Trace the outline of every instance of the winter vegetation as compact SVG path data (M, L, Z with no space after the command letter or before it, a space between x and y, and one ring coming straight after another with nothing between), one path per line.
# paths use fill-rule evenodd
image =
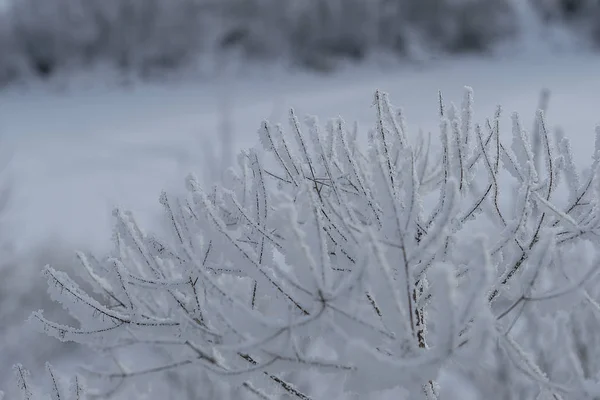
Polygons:
M13 367L15 378L15 383L21 394L20 398L29 400L38 399L47 399L80 400L85 398L85 390L80 378L76 376L69 382L65 382L65 378L55 371L53 367L50 363L46 363L46 369L48 377L48 383L45 385L37 385L32 382L30 372L19 363ZM0 400L4 399L5 394L0 391Z
M538 25L564 29L588 45L600 45L600 5L594 0L309 0L301 2L286 0L5 0L6 5L0 13L0 84L18 82L33 77L45 78L75 70L85 70L100 65L149 79L159 77L172 70L214 63L220 66L222 56L230 54L248 60L282 60L286 63L323 71L333 70L339 60L360 60L382 53L408 59L420 58L425 53L487 53L501 44L518 42L525 32ZM539 36L552 36L538 31Z
M47 283L40 273L40 267L48 263L59 266L63 270L73 272L76 260L71 249L64 248L62 243L49 241L45 243L32 245L26 254L21 254L7 247L2 250L3 260L0 266L0 328L0 388L5 391L8 399L15 398L17 387L11 384L13 364L23 363L34 371L43 370L47 360L63 361L76 351L77 347L72 343L53 343L40 339L40 334L31 329L26 322L32 310L44 308L49 316L66 323L73 320L66 317L60 304L49 302L47 294Z
M596 52L600 43L600 3L597 0L0 0L0 388L6 391L4 399L600 399L598 255L600 131L597 130L595 147L589 114L597 59L550 60L547 57L525 65L493 56L491 70L479 63L484 57L458 57L457 63L439 59L457 55L508 55L512 61L521 49L536 59L544 50L586 48ZM527 93L549 84L558 93L558 105L552 114L578 121L564 133L546 119L547 94L542 95L532 127L528 118L500 110L483 119L473 112L473 95L469 88L458 108L439 96L429 109L419 101L439 89L451 94L469 81L483 93L477 109L488 114L493 96L512 110L527 107ZM102 73L117 74L116 82L160 81L161 88L143 82L125 97L104 89L35 97L36 80L49 81L52 88L82 73L103 84ZM338 118L322 124L291 111L287 123L258 125L260 116L281 120L288 103L323 118L339 112L360 120L369 130ZM253 82L251 65L296 68L296 73ZM343 66L383 59L395 71L351 74ZM100 204L123 205L114 212L112 251L97 250L110 241ZM217 79L197 79L183 91L173 89L166 81L192 71ZM409 109L406 113L391 106L387 94L377 90L369 113L367 91L386 86ZM152 224L147 203L159 197L163 220ZM228 80L231 65L244 71L244 88ZM29 240L36 230L58 234L50 240ZM593 158L587 163L579 150L594 149ZM439 72L415 73L412 66L419 65ZM248 145L259 127L260 147ZM33 102L18 85L31 84ZM49 228L56 219L65 237ZM416 129L439 129L434 137ZM14 152L18 162L10 164L8 153Z
M478 398L521 399L592 399L600 397L598 351L600 239L600 128L596 132L594 155L584 170L578 170L568 137L560 130L552 132L546 121L547 93L543 94L532 129L525 129L517 113L505 127L501 108L483 122L474 121L473 92L468 87L460 105L448 104L440 93L438 100L438 136L409 133L403 110L394 107L385 92L376 91L372 102L376 123L365 132L339 118L322 125L312 116L301 121L292 109L287 127L265 121L258 129L261 146L240 152L233 167L209 188L192 175L186 179L187 195L160 194L169 232L145 232L129 211L114 210L114 251L102 257L78 251L80 277L48 266L44 270L52 300L60 304L76 322L62 323L38 310L30 316L31 325L60 341L77 343L95 356L80 369L88 395L130 398L132 386L139 396L160 377L172 398L241 399L434 399L451 398L456 388L441 379L449 374L478 392ZM48 365L45 391L55 399L81 399L82 378L64 379ZM23 366L14 367L24 398L30 399L35 391ZM368 146L360 146L359 135L368 136Z
M13 363L25 362L36 369L44 366L45 360L58 358L74 350L75 346L70 343L49 345L46 341L38 341L39 335L28 327L25 322L32 309L45 308L54 317L62 321L70 321L62 318L64 313L59 304L49 303L46 293L47 284L39 272L40 265L49 262L60 265L63 270L70 270L74 265L71 249L62 248L58 243L50 241L33 246L24 254L15 250L15 241L10 233L15 221L11 217L13 202L13 179L7 167L12 162L4 139L0 159L0 217L2 232L0 236L0 360L0 387L8 383ZM5 388L9 399L14 392L11 388Z

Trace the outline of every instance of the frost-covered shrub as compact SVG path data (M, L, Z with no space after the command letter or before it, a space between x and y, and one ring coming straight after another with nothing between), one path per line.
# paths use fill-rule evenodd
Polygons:
M331 62L339 58L359 60L376 50L387 51L397 55L409 56L410 41L419 38L419 42L432 49L449 52L482 51L489 49L494 43L509 36L515 30L513 10L508 0L487 1L483 0L310 0L296 3L291 1L258 0L247 1L234 0L227 2L225 14L242 16L226 37L226 43L239 45L247 51L261 47L261 51L270 54L280 52L289 53L292 59L312 68L323 69L331 66Z
M380 17L377 13L379 1L369 2L362 0L311 0L300 2L264 0L230 0L223 2L220 13L225 28L221 34L220 45L227 49L236 48L242 50L245 55L252 57L285 57L293 62L318 70L327 70L334 66L332 62L340 58L359 60L363 58L378 46L376 34Z
M0 388L4 388L9 398L12 393L12 386L8 385L6 380L11 376L10 369L13 364L20 362L28 366L36 376L44 367L45 360L53 362L62 359L75 357L77 346L73 343L58 343L28 328L26 321L32 309L44 308L51 318L59 319L64 323L71 321L59 304L50 302L46 290L47 285L41 273L43 264L51 263L70 273L74 272L77 260L64 244L49 241L42 244L34 244L21 253L2 248L2 261L0 265L0 331Z
M377 44L377 25L379 21L376 8L372 3L368 3L361 0L335 1L314 0L304 4L293 11L290 18L291 26L288 36L292 50L293 57L302 63L314 67L322 60L329 58L346 58L357 60L364 58Z
M61 302L80 325L70 326L47 320L40 311L30 317L34 326L63 341L75 341L103 351L108 361L89 372L107 392L125 382L164 372L178 382L196 382L198 390L214 391L216 398L376 398L381 391L397 389L397 398L439 398L438 381L441 373L462 374L475 387L511 398L566 398L591 399L600 394L597 378L600 365L590 356L599 350L588 329L595 326L589 315L597 315L600 230L600 128L590 169L578 173L566 136L550 134L542 111L537 113L534 131L525 132L516 113L506 135L500 110L482 125L473 121L472 92L468 89L461 108L439 101L440 140L408 134L402 112L391 105L386 94L377 90L374 100L376 119L366 150L357 144L358 129L337 118L323 127L311 116L302 125L292 110L289 131L264 121L259 131L262 148L242 152L221 183L204 190L195 177L188 178L189 197L159 196L172 232L166 238L143 232L129 212L115 210L114 253L103 259L77 253L94 291L86 291L66 274L48 266L45 270L52 299Z
M27 400L43 400L47 399L58 400L83 400L85 397L85 389L83 383L79 377L75 375L69 382L48 363L46 363L47 378L48 382L42 385L37 385L32 382L30 372L21 365L18 364L13 367L16 386L20 394L20 399ZM0 400L4 399L5 394L0 390Z
M541 11L546 20L561 18L568 19L580 16L586 12L592 6L596 3L594 0L531 0L531 3Z
M482 51L488 50L495 43L508 37L519 28L515 25L515 11L512 7L510 0L424 0L420 1L404 1L405 17L405 22L426 37L435 45L449 52Z
M100 0L10 0L7 14L14 44L22 55L32 73L45 78L60 69L74 66L79 67L98 62L145 74L158 70L171 69L182 65L197 55L204 43L202 17L204 0Z
M10 28L9 20L8 16L0 12L0 54L3 54L0 58L0 87L1 87L15 81L16 79L20 78L23 70L22 61L20 53L16 47L12 30Z
M548 23L554 24L559 23L566 26L597 48L600 48L600 2L593 0L531 0L534 5Z
M374 52L390 52L395 55L409 56L415 41L431 50L450 52L484 51L509 35L515 29L511 0L341 0L185 0L7 0L8 5L0 17L7 20L0 29L0 47L5 42L16 52L3 53L19 76L35 75L45 77L69 68L84 68L93 63L102 63L144 76L181 67L202 58L236 49L247 58L270 58L277 57L315 69L329 69L335 66L334 62L341 58L360 60Z
M26 321L32 310L44 307L49 314L65 323L74 321L65 317L64 312L58 303L50 303L45 289L47 285L41 274L41 266L49 262L60 266L69 272L73 272L74 260L73 252L55 241L46 241L41 244L36 243L21 251L14 247L20 244L14 240L15 221L11 218L13 209L13 183L9 166L11 158L10 151L8 151L4 142L0 154L0 331L0 388L6 388L7 398L14 398L15 387L9 384L11 366L19 361L25 363L36 373L43 368L46 360L56 360L73 356L75 345L72 343L57 343L26 327Z

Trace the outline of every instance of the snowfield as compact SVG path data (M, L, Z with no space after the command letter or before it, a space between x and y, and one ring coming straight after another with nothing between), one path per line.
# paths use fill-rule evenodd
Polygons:
M160 210L157 198L161 189L181 191L186 173L193 172L205 177L208 139L218 145L218 132L222 131L224 116L234 134L236 149L255 145L260 121L265 118L286 123L287 108L294 107L298 115L315 114L323 121L341 115L347 122L360 121L363 138L375 120L368 102L376 88L388 91L394 105L403 107L412 131L437 131L435 100L440 89L448 101L460 102L464 85L475 89L476 121L492 115L497 104L506 105L503 116L508 119L512 111L519 111L529 127L542 87L552 90L548 117L552 126L559 125L570 135L578 160L588 161L595 124L599 124L600 84L600 56L566 54L552 57L520 57L516 60L500 59L469 59L437 62L432 65L424 65L350 68L331 76L286 73L278 70L244 76L189 80L162 85L146 84L127 89L75 86L66 92L58 92L46 86L25 90L14 88L0 94L0 129L4 151L13 151L14 155L8 171L15 183L12 219L16 227L13 238L20 249L25 250L32 241L41 241L50 236L73 245L100 251L108 248L111 225L111 211L115 206L133 210L143 226L155 228Z

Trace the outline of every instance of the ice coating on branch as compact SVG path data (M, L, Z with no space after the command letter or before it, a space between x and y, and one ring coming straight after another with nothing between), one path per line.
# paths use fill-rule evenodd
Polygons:
M560 399L594 392L596 385L587 370L600 374L600 367L583 357L579 349L599 341L582 328L600 314L600 292L592 283L597 282L600 223L600 149L597 140L590 173L580 174L566 136L559 132L551 143L543 112L536 113L536 130L529 135L522 127L518 115L512 114L512 126L504 127L499 106L494 115L480 123L475 120L472 89L467 88L459 108L439 97L439 136L414 136L386 92L376 91L373 98L375 122L368 132L368 149L358 145L358 124L348 126L341 117L321 125L315 116L301 120L291 109L287 129L264 120L258 128L260 147L239 153L235 164L214 187L205 188L195 176L187 177L187 196L159 195L169 231L162 235L145 232L131 213L115 209L114 252L101 259L77 253L91 289L52 267L44 269L52 299L60 302L77 321L74 327L45 319L41 311L32 315L31 322L49 335L103 349L134 349L148 359L119 368L126 352L117 353L114 369L95 371L95 377L124 381L166 370L178 377L191 376L218 394L235 393L235 399L272 398L282 395L295 399L344 398L352 393L368 399L387 389L402 388L408 399L437 399L440 374L452 371L471 378L486 397L498 394L476 376L509 377L514 384L502 389L519 398L534 398L543 392ZM550 357L552 349L563 349L568 358ZM78 382L73 382L69 394L78 399ZM557 311L570 309L569 321ZM596 257L580 257L584 249ZM28 388L24 374L20 386Z

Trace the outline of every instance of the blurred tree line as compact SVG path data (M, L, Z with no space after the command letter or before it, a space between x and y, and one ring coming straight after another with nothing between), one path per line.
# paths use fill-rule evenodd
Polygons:
M374 52L384 52L410 58L415 48L444 53L485 52L498 43L513 38L521 28L516 21L514 2L523 0L200 0L8 0L8 5L0 15L0 82L8 82L31 75L47 77L58 71L101 63L145 76L176 68L208 55L234 51L248 58L281 58L306 67L321 70L331 69L335 60L342 58L359 60ZM564 24L600 45L600 0L529 0L543 22Z

